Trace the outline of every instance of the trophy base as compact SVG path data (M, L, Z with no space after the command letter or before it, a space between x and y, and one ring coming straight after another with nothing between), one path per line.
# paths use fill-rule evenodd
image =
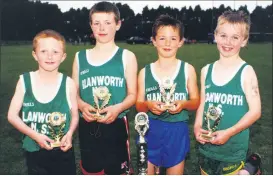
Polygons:
M213 139L214 137L209 134L201 134L201 137L206 140L210 140L209 141Z
M105 115L96 114L94 117L96 119L101 119L105 117Z
M168 109L166 110L171 109L175 108L175 105L170 105L164 104L166 105L161 105L161 108Z
M52 143L50 143L51 148L52 147L55 148L56 147L60 147L61 146L61 142L60 141L56 141Z

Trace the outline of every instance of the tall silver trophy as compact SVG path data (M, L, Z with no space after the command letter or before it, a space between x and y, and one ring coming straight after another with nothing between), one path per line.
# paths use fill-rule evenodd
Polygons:
M135 128L139 135L139 140L137 144L137 161L138 171L138 175L146 175L147 173L147 162L148 158L147 153L147 144L144 138L146 133L149 128L149 121L148 116L147 114L143 112L139 112L135 117Z

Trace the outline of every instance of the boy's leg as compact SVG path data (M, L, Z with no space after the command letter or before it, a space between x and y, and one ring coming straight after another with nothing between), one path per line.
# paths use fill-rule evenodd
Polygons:
M104 161L103 150L101 145L102 135L101 126L103 125L96 122L87 122L82 118L80 118L79 123L79 132L80 150L81 156L80 167L83 174L88 175L103 175L104 173L103 169L104 167L103 163Z
M183 175L184 169L185 160L183 160L183 161L176 165L172 167L168 168L166 174L169 175Z
M163 167L167 167L166 174L169 175L176 174L174 175L179 175L183 174L184 170L184 167L185 159L190 149L190 144L189 131L188 124L184 122L177 122L175 123L169 123L165 124L166 130L165 128L164 137L164 146L162 151L163 155Z
M129 151L128 128L128 122L126 118L126 117L118 119L117 119L112 123L107 125L103 124L102 127L102 132L103 130L102 136L103 142L102 146L104 150L105 160L104 170L105 174L113 175L128 174L129 171L130 173L130 155Z
M28 171L28 175L48 175L48 166L47 168L48 161L47 156L44 150L40 150L42 151L30 152L25 152L26 159Z
M76 175L76 167L75 160L74 149L72 148L65 152L64 152L59 148L55 148L52 150L47 152L50 158L50 164L49 162L50 167L50 171L49 174L52 175Z
M258 153L254 153L252 154L247 158L246 163L243 169L239 171L238 175L259 175L263 174L261 172L261 158L259 154Z

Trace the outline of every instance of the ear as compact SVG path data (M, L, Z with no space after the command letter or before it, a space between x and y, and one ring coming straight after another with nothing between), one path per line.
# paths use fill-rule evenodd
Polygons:
M35 52L36 51L32 51L32 55L37 62L38 60L38 58Z
M184 43L184 38L182 38L179 43L178 46L178 47L182 47Z
M156 44L156 40L152 37L151 38L152 42L155 48L157 45Z
M241 47L245 47L247 45L248 39L246 39L242 42Z
M116 31L118 31L120 29L121 25L121 20L119 20L116 25Z
M67 55L65 52L62 57L61 63L62 62L66 59Z

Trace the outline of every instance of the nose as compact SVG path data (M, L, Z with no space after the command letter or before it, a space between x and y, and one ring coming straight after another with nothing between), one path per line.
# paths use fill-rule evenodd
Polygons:
M225 44L230 45L232 43L232 39L230 37L226 37L225 42Z
M51 59L53 58L53 53L51 52L48 53L48 58Z
M170 40L168 39L165 40L165 45L168 46L170 45Z
M100 31L104 31L104 26L105 25L101 24L99 26Z

